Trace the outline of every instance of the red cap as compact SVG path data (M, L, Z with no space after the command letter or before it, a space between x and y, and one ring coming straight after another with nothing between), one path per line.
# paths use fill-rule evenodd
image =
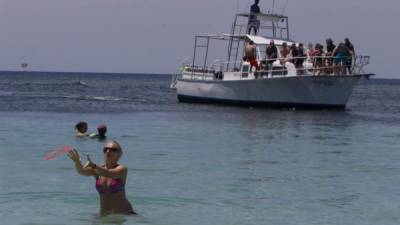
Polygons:
M97 128L98 131L107 131L107 126L105 125L99 125Z

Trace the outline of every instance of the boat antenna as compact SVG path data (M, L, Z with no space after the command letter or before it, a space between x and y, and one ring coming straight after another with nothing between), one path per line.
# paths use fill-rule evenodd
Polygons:
M288 4L288 0L286 0L286 2L284 6L282 11L282 15L284 15L285 12Z

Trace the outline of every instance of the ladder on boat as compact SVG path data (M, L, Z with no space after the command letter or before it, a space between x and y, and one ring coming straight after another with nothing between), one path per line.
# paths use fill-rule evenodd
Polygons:
M228 60L227 69L229 70L231 66L236 67L236 63L229 63L232 62L237 62L238 60L239 51L240 47L240 43L241 41L239 37L241 35L246 34L247 28L247 26L241 25L237 23L237 16L236 16L230 32L231 36L229 41L228 54ZM245 29L243 33L243 28Z

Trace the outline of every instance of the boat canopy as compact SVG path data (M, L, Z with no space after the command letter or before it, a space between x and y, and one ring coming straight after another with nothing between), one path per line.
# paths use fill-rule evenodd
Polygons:
M250 35L246 35L246 37L247 39L252 41L257 45L265 45L269 44L269 43L268 39L264 38L265 37Z
M290 44L294 43L286 40L283 40L267 38L260 36L258 36L246 34L239 35L223 34L219 35L212 34L208 35L196 35L196 37L201 38L206 38L218 40L225 40L238 39L243 41L245 40L249 40L253 41L256 45L269 45L271 40L274 40L275 45L282 45L285 41L288 45L292 45Z
M251 40L252 41L257 45L269 45L271 40L274 40L275 45L281 45L285 42L289 45L291 45L293 42L281 40L265 38L261 36L247 35L246 34L247 39Z

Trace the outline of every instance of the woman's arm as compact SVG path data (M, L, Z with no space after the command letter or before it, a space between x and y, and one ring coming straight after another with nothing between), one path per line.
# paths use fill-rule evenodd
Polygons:
M90 169L97 175L111 178L116 179L126 179L128 169L124 166L120 165L112 169L108 169L103 167L98 166L94 163L91 160L89 155L87 155L88 164L84 167L92 168Z
M94 168L92 168L94 172L98 175L115 179L125 179L127 174L127 168L124 166L120 165L115 168L111 169L109 169L102 167L97 166Z
M337 51L338 47L338 46L333 50L332 55L332 56L336 56Z
M79 154L77 150L74 149L68 153L68 157L74 162L75 166L75 168L78 174L85 176L92 176L96 175L96 173L92 168L85 166L84 168L81 163Z

